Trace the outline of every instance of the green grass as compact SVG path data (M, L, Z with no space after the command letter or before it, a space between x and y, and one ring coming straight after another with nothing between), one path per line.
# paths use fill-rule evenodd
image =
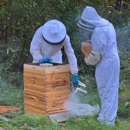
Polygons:
M119 106L118 115L116 121L116 126L114 127L112 127L101 124L96 120L97 116L98 115L93 116L89 116L73 117L69 118L67 121L55 124L50 121L50 119L42 115L35 117L34 117L24 114L23 107L23 89L17 89L17 87L14 87L5 82L0 78L1 85L0 90L0 105L15 106L22 108L20 113L12 113L9 115L5 115L5 117L9 119L9 121L4 121L4 120L0 118L0 127L1 127L7 130L124 130L129 130L130 128L130 107L125 107L125 102L126 102L130 101L130 97L129 90L130 92L129 82L127 81L122 81L121 86L119 93ZM99 104L100 106L100 102L97 91L95 87L92 87L94 84L87 80L88 81L83 81L83 79L80 79L87 85L87 89L88 93L84 98L80 98L83 103L87 103L91 105L94 105ZM86 78L87 77L83 78L86 79ZM12 116L11 114L12 114L14 115Z
M22 110L23 108L23 90L16 87L12 86L4 81L0 78L0 84L1 82L0 89L0 105L3 106L1 105L8 106L16 106L21 108Z

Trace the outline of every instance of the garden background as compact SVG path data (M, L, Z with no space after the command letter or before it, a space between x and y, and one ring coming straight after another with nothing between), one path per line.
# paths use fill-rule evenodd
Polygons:
M0 105L7 105L20 107L22 111L18 113L6 115L10 119L9 123L0 119L0 126L8 130L28 130L32 129L41 130L82 130L90 129L99 130L110 129L125 130L129 130L130 126L130 85L130 20L130 0L65 0L6 0L1 0L0 3L0 84ZM113 128L104 126L100 124L96 121L96 116L92 117L80 117L76 119L72 118L65 122L58 124L53 124L47 120L42 116L36 118L25 115L24 116L23 88L23 63L32 63L32 58L29 51L30 43L35 32L37 28L41 26L47 21L51 19L56 19L64 23L67 29L67 33L70 37L71 43L78 61L79 71L79 79L85 83L87 87L87 91L89 92L88 96L90 100L85 101L91 105L96 103L100 103L99 97L98 97L94 74L95 68L96 67L88 66L84 63L84 56L81 50L81 43L86 40L89 40L91 36L91 33L83 30L78 27L77 24L83 9L87 6L92 6L96 9L101 16L112 22L115 28L117 36L118 49L121 63L120 74L119 106L118 115L116 125L117 126ZM68 63L65 52L64 54L64 47L62 50L64 63Z

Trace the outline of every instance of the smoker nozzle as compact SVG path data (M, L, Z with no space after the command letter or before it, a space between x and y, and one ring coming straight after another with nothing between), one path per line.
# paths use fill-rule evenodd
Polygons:
M87 91L84 90L79 88L78 86L77 89L76 88L75 93L78 91L80 91L87 94Z
M80 91L86 94L88 92L84 90L79 87L77 87L75 91L75 93L78 91ZM85 88L86 88L86 85L80 81L78 79L79 86L81 86Z

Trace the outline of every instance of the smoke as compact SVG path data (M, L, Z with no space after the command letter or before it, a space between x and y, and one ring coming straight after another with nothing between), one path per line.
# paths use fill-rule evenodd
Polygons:
M90 105L86 103L81 103L81 98L85 97L87 95L85 95L81 92L75 93L74 89L70 94L69 99L65 102L64 107L65 109L69 110L70 114L74 116L92 116L98 114L98 113L100 110L99 105L97 104L93 106Z
M128 25L115 27L117 39L117 43L118 51L120 58L120 59L124 59L125 57L125 59L130 57L130 52L129 54L130 50L130 43L129 45L130 39L130 23L129 21Z

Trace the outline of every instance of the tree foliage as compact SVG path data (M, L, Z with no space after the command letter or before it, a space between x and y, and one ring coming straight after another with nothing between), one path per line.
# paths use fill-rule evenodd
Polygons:
M84 57L80 50L80 43L85 40L90 38L91 34L82 30L77 27L77 23L80 18L82 11L87 5L95 7L99 14L110 21L116 26L121 26L128 23L130 19L130 10L129 6L130 4L129 0L93 0L21 0L1 0L0 5L1 10L0 11L0 58L1 68L0 70L3 77L9 76L16 77L17 72L23 72L23 64L27 62L31 62L32 60L29 50L31 40L37 28L43 25L47 21L51 19L55 19L59 20L64 23L67 29L67 32L71 38L71 42L74 49L77 57L80 70L84 69L85 64L83 63ZM88 67L86 71L89 72L93 70L93 67Z

